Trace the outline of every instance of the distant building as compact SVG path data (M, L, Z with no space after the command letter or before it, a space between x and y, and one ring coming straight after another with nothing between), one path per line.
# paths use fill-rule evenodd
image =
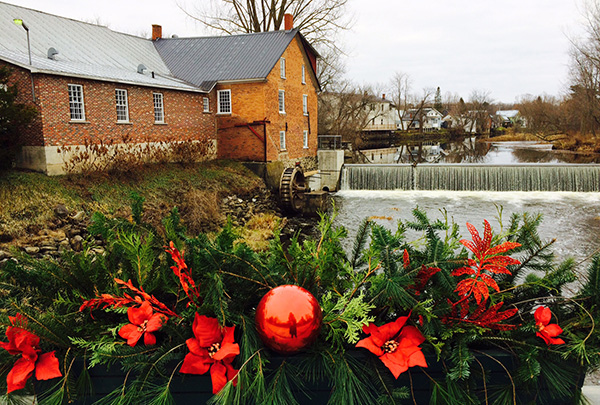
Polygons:
M398 113L396 107L393 102L385 98L387 97L383 94L381 98L377 97L373 97L371 101L367 104L366 108L368 112L368 121L364 131L392 131L397 129L396 122L398 119Z
M405 128L407 130L416 130L422 128L424 132L435 131L442 129L443 115L434 108L428 107L420 109L408 109L405 114L401 113L403 124L397 123L397 129Z
M517 125L521 127L525 127L526 125L525 119L521 115L519 110L498 110L496 113L496 121L502 126L506 128L511 127Z

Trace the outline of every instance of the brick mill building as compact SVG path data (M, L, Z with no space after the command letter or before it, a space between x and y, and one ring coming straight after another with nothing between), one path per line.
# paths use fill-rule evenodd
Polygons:
M253 34L192 38L162 38L161 26L153 25L153 39L147 39L112 31L107 28L0 2L0 65L8 66L13 72L12 81L18 85L20 102L32 103L39 111L37 120L23 132L24 147L19 162L20 166L53 174L62 173L65 162L64 146L83 145L87 143L119 143L156 144L181 141L212 141L217 157L247 161L301 160L315 156L317 147L317 103L316 52L292 24L291 16L286 16L286 30ZM25 25L16 25L12 19L21 19Z

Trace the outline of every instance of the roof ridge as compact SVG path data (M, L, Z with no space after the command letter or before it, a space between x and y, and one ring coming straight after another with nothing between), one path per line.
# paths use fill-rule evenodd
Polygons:
M280 34L294 33L294 36L299 30L295 28L291 30L280 30L268 31L256 32L244 33L221 35L198 36L190 37L172 37L160 38L160 40L176 40L197 39L205 39L226 38L239 37L243 36L256 35L269 35Z

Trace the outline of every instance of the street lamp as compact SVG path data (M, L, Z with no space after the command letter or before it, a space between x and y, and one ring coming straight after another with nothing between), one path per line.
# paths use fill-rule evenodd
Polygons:
M32 64L31 57L30 39L29 34L29 29L22 19L13 19L13 22L17 25L18 25L22 26L25 30L27 35L28 53L29 58L29 62L30 66Z
M29 63L30 67L32 65L31 54L30 39L29 34L29 30L28 26L24 23L22 19L18 19L16 18L12 20L16 25L20 25L21 26L25 29L27 37L28 55L29 59ZM33 76L33 72L31 72L32 97L34 103L36 102L35 91L34 81Z

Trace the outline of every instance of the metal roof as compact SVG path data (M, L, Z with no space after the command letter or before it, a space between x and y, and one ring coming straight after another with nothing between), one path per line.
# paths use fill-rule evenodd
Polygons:
M297 29L282 31L274 31L259 33L225 36L190 38L166 38L155 41L154 45L170 70L177 77L208 91L218 82L229 81L244 81L265 79L271 71L297 33Z
M148 86L194 91L200 91L197 87L175 77L161 58L151 40L113 31L105 27L53 15L38 11L0 2L0 59L36 72L78 77ZM26 31L12 21L16 18L22 19L29 29L32 65L29 65ZM59 52L53 60L48 58L48 50L51 46ZM146 65L147 69L144 74L136 73L140 64Z

